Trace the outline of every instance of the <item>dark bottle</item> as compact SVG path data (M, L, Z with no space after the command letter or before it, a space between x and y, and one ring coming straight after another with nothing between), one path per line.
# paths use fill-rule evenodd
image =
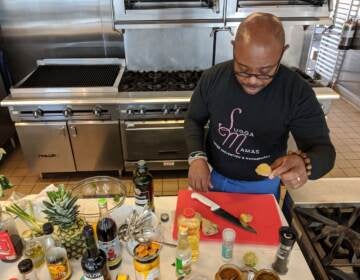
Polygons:
M107 263L110 270L117 269L115 268L119 267L122 261L122 253L120 241L117 234L117 227L115 221L108 216L107 202L105 198L98 199L98 203L100 214L100 218L97 224L96 229L99 247L99 248L105 252L107 259Z
M23 244L21 239L16 228L14 220L12 216L6 212L2 212L0 208L0 259L4 262L14 262L18 260L22 256L23 250Z
M149 172L147 168L146 163L144 160L139 160L136 165L136 169L133 176L134 187L135 199L135 204L139 206L143 206L148 205L150 209L154 210L154 199L153 180L152 176Z
M109 272L107 266L107 260L106 255L104 251L98 249L95 239L93 229L90 225L86 225L83 230L83 235L85 239L86 245L86 250L83 255L81 260L81 264L85 280L91 279L94 280L111 280Z

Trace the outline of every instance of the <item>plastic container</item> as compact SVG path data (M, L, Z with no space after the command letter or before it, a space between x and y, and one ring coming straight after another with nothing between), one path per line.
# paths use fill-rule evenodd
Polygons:
M225 228L222 233L222 247L221 252L222 258L224 262L229 262L232 260L233 256L233 250L234 242L236 237L236 233L233 229L229 228Z
M182 215L179 216L178 221L178 228L180 232L180 228L184 226L188 228L188 237L190 245L192 252L192 261L194 262L198 260L200 252L199 249L200 233L200 229L201 221L193 208L185 208L183 211Z

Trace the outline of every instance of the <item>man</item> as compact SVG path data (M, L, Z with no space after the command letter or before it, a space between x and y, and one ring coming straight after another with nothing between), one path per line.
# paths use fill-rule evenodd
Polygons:
M299 76L280 63L283 54L286 50L284 30L279 19L271 14L255 13L246 18L244 22L239 26L233 46L233 60L219 64L204 72L192 97L185 125L186 139L190 152L189 163L189 184L194 190L203 191L209 190L250 193L272 193L278 198L280 181L287 187L297 188L305 184L308 179L317 179L331 170L335 159L335 150L329 139L329 133L323 112L311 87ZM259 175L254 171L261 162L271 164L272 172L268 178ZM302 153L287 154L287 142L290 131ZM209 129L204 148L204 127L209 121ZM209 163L213 169L210 174Z

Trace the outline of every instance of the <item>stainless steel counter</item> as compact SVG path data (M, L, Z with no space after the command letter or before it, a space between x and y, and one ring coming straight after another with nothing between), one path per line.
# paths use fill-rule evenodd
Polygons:
M16 98L9 96L1 102L1 106L11 106L34 105L80 105L103 104L128 104L153 102L164 103L177 103L189 102L192 94L192 91L185 91L179 92L173 91L175 92L165 92L166 96L159 95L157 98L152 96L150 101L149 96L152 92L145 92L123 93L119 92L117 96L107 97L76 97L72 98L68 97L64 98L56 97L58 98ZM325 87L323 88L313 88L316 94L318 100L330 100L339 99L340 97L333 89Z

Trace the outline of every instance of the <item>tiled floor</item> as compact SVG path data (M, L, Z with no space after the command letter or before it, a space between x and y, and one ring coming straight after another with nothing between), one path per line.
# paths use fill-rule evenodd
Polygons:
M334 101L327 119L329 127L331 131L331 138L336 148L337 156L335 167L326 177L360 177L360 110L355 108L344 100ZM11 190L5 190L5 196L1 199L7 199L13 190L23 194L37 193L50 183L61 184L61 183L70 188L77 184L81 180L91 175L87 174L57 174L46 179L39 178L37 174L31 172L27 167L23 159L21 149L18 149L7 158L0 167L0 173L8 177L14 186ZM181 172L154 172L154 186L156 195L175 195L179 189L187 188L187 171ZM129 174L122 178L127 189L128 195L133 195L133 185Z

